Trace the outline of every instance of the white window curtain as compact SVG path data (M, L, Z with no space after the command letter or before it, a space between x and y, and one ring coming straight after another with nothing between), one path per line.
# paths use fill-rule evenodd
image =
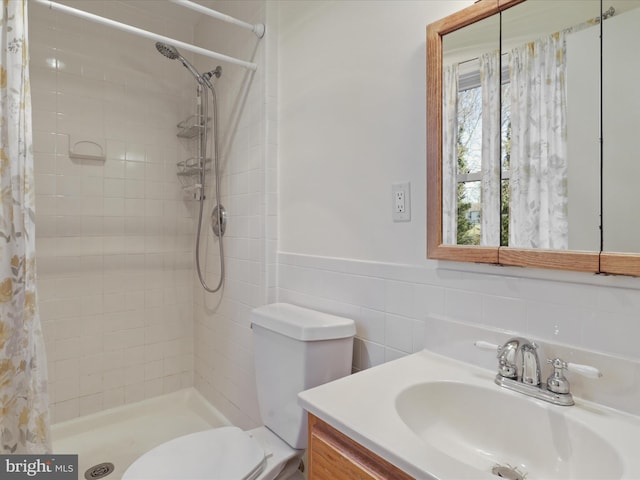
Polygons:
M51 450L49 427L46 363L43 339L38 311L36 292L34 202L35 196L34 185L31 112L31 100L29 90L27 0L3 1L0 23L0 269L0 453L30 454L47 453Z
M481 88L482 92L482 153L481 168L482 172L481 191L482 212L481 217L481 245L490 246L500 246L500 190L501 169L500 160L501 156L500 99L501 74L500 69L500 52L497 50L480 55L479 59Z
M565 32L561 32L529 43L510 52L511 106L512 135L511 140L511 187L509 237L509 246L522 248L557 249L568 249L567 190L567 152L565 62Z
M457 184L458 156L457 146L458 124L458 65L454 64L443 68L443 81L442 144L442 238L444 244L457 244Z

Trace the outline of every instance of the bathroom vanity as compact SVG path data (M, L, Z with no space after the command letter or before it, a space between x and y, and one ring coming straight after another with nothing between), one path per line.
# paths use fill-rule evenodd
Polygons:
M363 480L395 479L400 480L412 480L413 478L320 419L310 414L308 422L309 439L308 444L308 458L309 480L351 480L355 478Z
M637 440L640 436L640 417L577 397L573 406L559 406L498 386L495 382L497 368L493 371L424 350L300 393L299 404L309 412L309 471L311 480L348 479L408 479L441 480L454 479L537 478L565 480L588 478L606 480L640 478L640 459L637 454Z

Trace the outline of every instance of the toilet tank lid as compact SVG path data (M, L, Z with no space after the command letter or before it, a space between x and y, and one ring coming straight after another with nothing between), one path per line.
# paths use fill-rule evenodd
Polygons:
M262 306L252 310L251 315L252 326L256 325L261 327L301 341L314 341L335 339L353 337L356 332L354 320L316 311L286 303L275 303Z

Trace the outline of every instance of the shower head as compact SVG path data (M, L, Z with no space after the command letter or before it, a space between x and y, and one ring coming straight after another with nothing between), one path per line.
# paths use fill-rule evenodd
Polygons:
M168 58L173 60L178 59L192 74L199 83L204 86L205 85L212 89L213 87L208 77L201 75L193 65L185 58L184 58L174 46L159 42L156 42L155 46L158 51L163 55Z
M177 49L170 45L159 42L156 42L155 46L158 51L163 55L168 58L173 60L178 59L180 55Z

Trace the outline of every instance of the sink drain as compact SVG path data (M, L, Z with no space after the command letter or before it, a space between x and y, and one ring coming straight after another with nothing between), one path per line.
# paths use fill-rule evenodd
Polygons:
M527 474L525 473L521 473L516 467L512 467L508 465L496 465L492 467L491 472L495 475L501 478L504 478L508 480L524 480Z
M87 480L91 480L100 479L105 477L113 472L115 468L113 464L109 462L105 462L91 467L85 471L84 478Z

